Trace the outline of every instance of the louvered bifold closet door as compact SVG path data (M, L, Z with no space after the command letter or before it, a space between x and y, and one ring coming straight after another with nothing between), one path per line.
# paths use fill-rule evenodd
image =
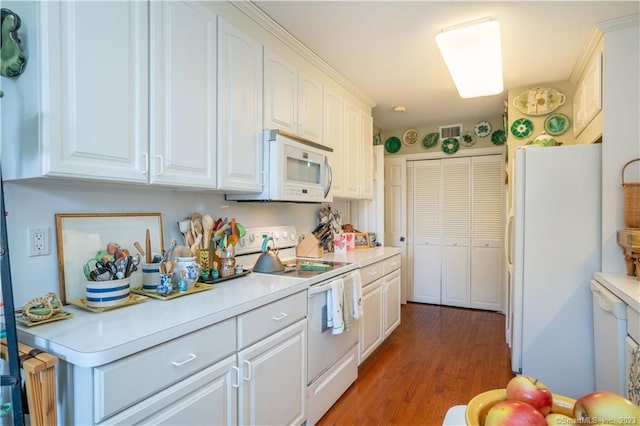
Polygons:
M470 243L470 218L471 214L470 197L470 158L445 159L442 163L442 177L443 181L442 190L442 251L443 255L442 270L442 290L441 303L445 305L469 307L471 298L469 273Z
M501 310L503 297L503 280L504 274L503 267L503 226L502 213L504 209L502 156L473 157L471 162L472 174L472 244L471 267L471 307L490 310Z
M442 206L441 197L442 191L441 160L425 160L413 162L413 225L413 283L410 300L417 302L441 304L441 266L442 262L441 213Z

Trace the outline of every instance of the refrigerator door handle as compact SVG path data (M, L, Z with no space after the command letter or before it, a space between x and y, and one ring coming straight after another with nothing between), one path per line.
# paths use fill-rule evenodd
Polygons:
M512 251L512 238L514 215L514 211L512 206L509 212L507 217L505 229L504 246L506 262L508 267L511 268L513 267Z

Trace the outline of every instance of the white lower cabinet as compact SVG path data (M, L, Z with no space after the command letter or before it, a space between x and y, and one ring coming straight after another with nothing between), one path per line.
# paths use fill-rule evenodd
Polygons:
M283 330L243 350L238 353L238 366L240 370L241 382L239 386L239 424L264 425L300 425L306 420L306 318Z
M360 336L358 348L358 364L362 363L397 327L401 321L401 284L400 255L396 255L391 258L373 264L361 269L363 288L363 306L364 314L360 321Z

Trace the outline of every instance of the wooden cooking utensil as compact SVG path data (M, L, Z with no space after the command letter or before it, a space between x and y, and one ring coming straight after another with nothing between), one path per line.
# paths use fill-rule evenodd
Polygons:
M140 243L136 241L133 245L135 245L134 246L141 256L145 256L145 252L142 247Z
M202 221L204 231L203 248L209 248L211 241L211 236L215 223L214 219L209 215L207 214L203 216Z
M151 263L152 261L152 253L150 235L150 229L146 229L146 234L145 241L146 245L145 256L146 263Z

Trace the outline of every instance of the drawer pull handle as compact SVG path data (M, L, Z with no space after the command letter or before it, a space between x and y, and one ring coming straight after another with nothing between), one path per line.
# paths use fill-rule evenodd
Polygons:
M175 361L172 361L172 364L177 367L179 367L188 363L196 359L197 357L198 356L192 353L193 354L190 354L188 358L183 361L179 362Z
M282 312L282 313L276 316L272 317L273 320L278 321L283 319L288 316L285 312Z

